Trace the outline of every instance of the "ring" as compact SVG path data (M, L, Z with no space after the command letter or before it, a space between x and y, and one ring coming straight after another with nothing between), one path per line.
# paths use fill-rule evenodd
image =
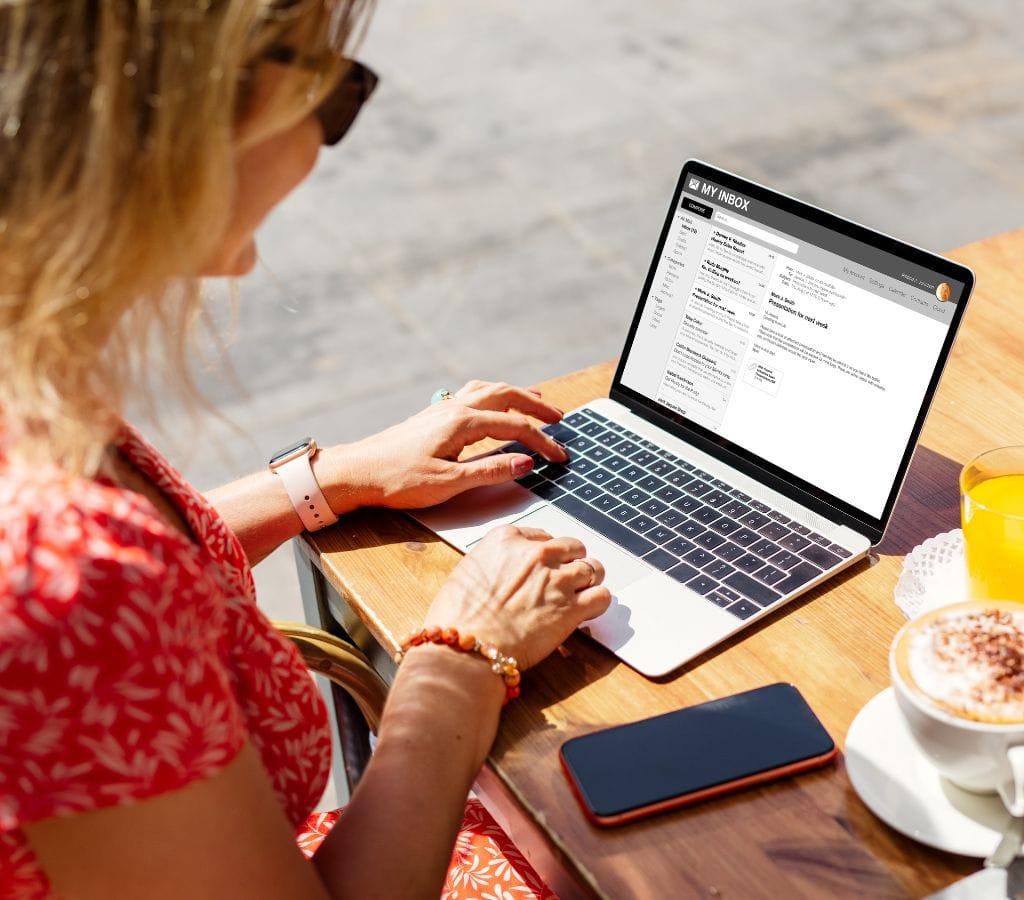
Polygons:
M591 574L589 582L586 587L587 588L593 587L597 581L598 574L596 568L586 559L582 558L578 560L590 569Z
M431 395L430 402L431 405L435 404L439 402L452 399L454 395L448 388L440 388Z

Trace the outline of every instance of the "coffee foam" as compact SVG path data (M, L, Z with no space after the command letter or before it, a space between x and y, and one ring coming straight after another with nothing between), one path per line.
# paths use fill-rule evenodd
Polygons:
M901 643L900 671L905 680L921 694L955 716L991 723L1024 723L1024 607L1016 606L1013 610L982 604L972 605L949 611L940 611L910 627Z

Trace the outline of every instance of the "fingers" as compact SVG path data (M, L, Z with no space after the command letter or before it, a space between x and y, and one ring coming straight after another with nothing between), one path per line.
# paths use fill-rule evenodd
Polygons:
M553 405L541 399L541 393L533 389L526 389L504 383L495 383L472 381L455 393L455 398L466 405L476 409L504 412L511 410L516 410L549 423L558 422L562 417L562 411Z
M486 438L518 441L527 447L541 454L547 459L558 462L564 462L569 456L562 446L551 437L532 424L526 417L518 414L486 410L470 409L464 412L465 420L461 432L461 439L468 444Z
M580 586L577 589L577 593L595 587L603 582L605 574L604 568L598 560L587 557L582 557L572 562L577 570L575 574Z

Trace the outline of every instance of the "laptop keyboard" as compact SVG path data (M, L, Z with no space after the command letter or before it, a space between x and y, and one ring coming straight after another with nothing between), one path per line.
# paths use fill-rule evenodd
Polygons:
M849 551L750 496L587 407L542 430L566 447L571 457L567 463L553 464L518 442L507 446L502 451L526 453L535 459L535 468L518 482L606 538L743 620L785 597L851 555Z

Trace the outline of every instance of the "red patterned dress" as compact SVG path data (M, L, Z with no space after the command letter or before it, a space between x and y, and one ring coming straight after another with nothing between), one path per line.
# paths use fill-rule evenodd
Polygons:
M165 522L147 498L102 479L73 478L55 469L29 468L0 461L0 897L33 900L53 895L21 828L27 823L145 799L212 775L232 761L247 737L257 749L303 852L313 855L338 813L310 815L328 780L330 739L325 707L295 648L275 631L255 605L253 581L241 544L212 508L135 430L124 428L118 448L178 507L194 534L195 543ZM480 805L470 801L442 896L454 898L549 898L554 897Z

